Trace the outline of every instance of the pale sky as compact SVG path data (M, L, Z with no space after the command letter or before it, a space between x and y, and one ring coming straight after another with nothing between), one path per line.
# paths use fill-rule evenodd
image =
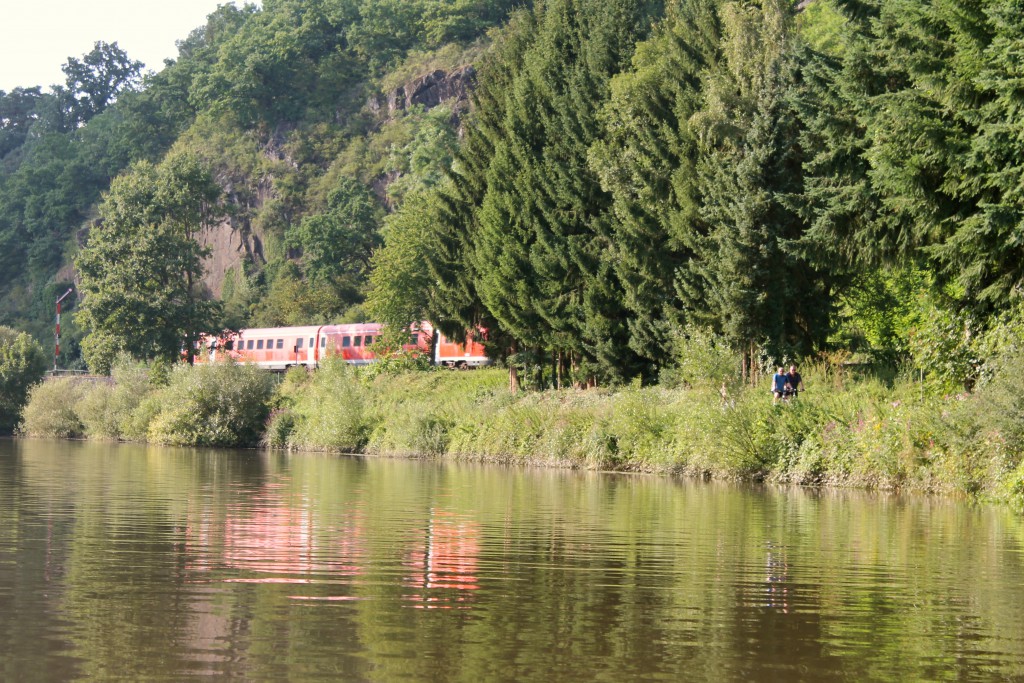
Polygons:
M134 60L143 62L146 70L160 71L165 58L178 58L174 41L185 39L192 30L205 24L206 17L222 4L245 4L240 0L234 3L229 0L0 0L0 90L9 91L16 87L42 86L45 92L52 84L63 84L65 79L61 67L69 57L79 58L92 50L96 41L115 42Z

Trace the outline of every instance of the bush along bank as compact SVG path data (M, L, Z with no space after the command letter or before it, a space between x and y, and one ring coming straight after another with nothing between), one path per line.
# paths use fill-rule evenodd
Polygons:
M35 387L23 415L22 430L26 435L137 440L188 446L265 446L301 450L430 457L595 469L640 471L786 483L938 492L1004 500L1024 509L1024 362L1007 363L972 394L951 394L906 378L888 382L810 368L804 375L808 390L789 403L772 404L767 378L759 386L733 386L724 397L715 387L678 388L629 386L624 388L509 393L503 370L384 372L329 362L313 375L297 369L279 379L248 366L219 365L165 370L127 363L114 368L113 383L87 386L64 379Z
M24 411L20 431L28 436L139 441L180 446L248 447L258 443L274 400L276 383L272 375L253 366L220 365L168 368L159 364L151 366L130 362L122 362L113 367L111 383L94 383L72 378L56 379L37 385L32 391Z

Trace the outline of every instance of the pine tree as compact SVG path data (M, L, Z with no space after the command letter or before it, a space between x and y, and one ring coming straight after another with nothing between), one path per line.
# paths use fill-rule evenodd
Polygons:
M613 198L610 242L611 264L623 288L629 319L630 348L656 365L667 357L669 328L685 321L687 302L679 297L678 274L693 256L694 235L707 231L700 219L696 168L697 144L689 121L700 105L701 74L717 61L721 35L716 0L696 0L673 3L652 38L638 45L630 69L611 79L609 100L601 112L604 134L591 151L591 165L599 176L603 187Z
M805 262L791 247L806 228L788 198L800 193L802 184L801 155L797 142L797 131L786 99L795 82L796 66L790 54L792 34L788 4L777 0L765 0L761 7L733 4L723 6L723 58L706 82L704 108L693 118L701 134L700 184L704 200L702 215L711 231L697 243L693 274L705 297L702 314L744 354L746 369L752 370L753 351L759 343L767 342L772 353L810 350L826 336L831 303L828 279Z
M484 327L499 352L507 352L511 342L504 339L505 327L486 309L479 291L480 278L487 274L489 265L486 261L478 266L475 254L479 230L479 210L487 190L488 175L498 142L501 138L509 91L522 66L524 54L536 37L536 24L532 11L518 11L513 14L508 24L497 37L490 53L486 55L477 72L477 84L471 95L473 107L464 124L465 134L446 182L434 194L436 211L423 218L431 223L426 228L432 237L433 247L426 256L425 262L434 284L427 310L442 332L452 338L460 338L469 330Z
M475 250L481 297L491 312L524 344L591 362L609 379L630 376L637 371L636 356L628 349L624 326L611 323L622 319L621 292L613 271L603 263L610 252L606 216L611 200L586 162L588 150L601 132L597 109L607 96L609 78L624 66L649 17L650 4L628 0L602 4L572 0L554 0L538 10L538 37L525 56L523 69L510 92L506 117L488 176L487 192L480 213L480 228ZM600 297L590 289L605 291Z
M933 254L947 275L955 278L966 293L975 295L990 308L1007 305L1012 294L1024 284L1024 190L1024 89L1024 60L1021 53L1024 42L1024 7L1016 0L989 0L968 4L974 11L970 22L960 22L951 67L959 79L957 94L961 94L959 105L976 125L968 148L959 148L958 160L963 159L963 169L953 167L957 200L968 204L972 211L957 224L953 233ZM963 103L963 92L971 98Z

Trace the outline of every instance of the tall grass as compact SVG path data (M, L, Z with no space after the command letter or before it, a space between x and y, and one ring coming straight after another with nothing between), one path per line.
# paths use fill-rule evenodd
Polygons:
M767 384L733 388L725 398L714 388L629 387L613 390L525 392L513 397L506 391L503 371L413 373L369 379L348 368L318 374L295 390L290 412L296 427L284 441L292 448L431 456L602 469L626 469L803 484L934 491L1005 496L1024 485L1020 455L1024 433L1012 415L999 422L980 407L997 399L981 391L972 397L935 395L908 378L891 383L868 377L857 378L812 367L804 378L810 390L789 403L773 405ZM1004 388L1001 401L1016 400L1016 394Z

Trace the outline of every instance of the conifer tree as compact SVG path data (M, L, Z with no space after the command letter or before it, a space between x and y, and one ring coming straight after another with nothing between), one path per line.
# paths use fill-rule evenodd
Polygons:
M623 318L621 290L611 269L603 265L609 246L606 219L610 199L587 164L587 151L600 134L597 106L607 97L608 79L623 67L647 21L650 4L629 0L601 4L568 0L554 0L538 11L537 41L530 46L509 95L508 106L487 178L487 191L479 212L480 226L474 250L482 300L494 316L523 343L550 352L596 361L607 378L630 376L636 372L636 357L626 346L625 326L612 323Z
M706 80L704 107L693 119L701 135L700 186L704 200L701 212L711 231L697 243L693 273L696 284L704 293L703 315L744 354L745 368L751 371L755 346L766 341L776 355L789 350L808 351L827 334L831 292L826 279L790 248L804 231L804 223L790 206L789 197L799 193L802 184L801 159L793 117L787 106L787 96L795 80L795 65L791 57L791 21L789 4L779 0L764 0L759 7L731 2L723 7L723 58Z
M471 94L472 111L465 121L465 134L447 178L431 195L430 203L433 210L423 216L433 246L425 255L425 265L431 276L430 301L424 305L430 317L446 336L460 340L467 332L481 327L486 329L493 351L500 354L507 353L513 345L504 327L484 305L479 292L480 278L488 272L490 263L477 264L475 253L479 229L479 210L487 190L488 174L502 130L509 90L522 65L524 54L535 38L536 23L531 11L518 11L513 13L508 24L496 37L494 45L477 69L477 84Z
M682 292L678 276L693 255L694 235L707 231L700 220L696 167L696 140L689 121L700 105L701 75L717 61L721 35L716 0L694 0L672 3L653 37L639 44L630 69L611 79L610 98L601 113L605 133L591 151L591 162L605 190L613 196L610 247L614 271L622 285L629 315L630 347L654 364L665 359L668 352L668 329L683 322L688 303L678 295Z
M958 201L968 203L973 211L956 225L952 235L933 252L944 272L956 279L966 293L974 295L990 309L1007 305L1012 293L1024 284L1024 247L1020 236L1024 233L1024 101L1024 63L1020 57L1024 41L1024 13L1020 2L1009 0L981 0L967 5L974 12L960 11L954 53L949 67L958 78L956 93L960 96L955 104L975 125L968 149L960 148L956 166L951 167ZM964 102L964 93L971 99Z

